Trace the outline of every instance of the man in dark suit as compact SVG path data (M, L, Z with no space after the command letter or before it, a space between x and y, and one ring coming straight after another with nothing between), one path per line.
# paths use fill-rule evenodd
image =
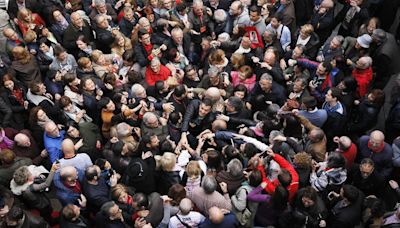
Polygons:
M109 54L111 51L111 45L114 41L114 35L119 31L115 28L111 28L107 19L107 16L103 15L97 15L95 20L96 22L96 44L97 48L103 52L104 53Z
M8 7L7 11L10 17L10 19L15 19L17 16L18 11L22 8L26 8L30 10L35 13L40 13L41 6L37 0L10 0L8 3Z
M67 28L64 33L63 40L63 45L68 51L68 53L72 54L76 59L78 56L79 48L77 47L76 42L77 38L82 35L88 40L93 40L93 32L91 28L88 23L84 20L83 20L81 16L78 12L75 12L71 14L71 22Z

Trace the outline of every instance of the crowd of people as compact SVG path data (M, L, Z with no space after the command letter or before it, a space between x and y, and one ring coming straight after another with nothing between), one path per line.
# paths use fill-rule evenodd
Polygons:
M365 227L400 227L400 134L400 77L395 77L400 71L400 26L394 35L389 32L396 18L399 0L188 0L9 0L6 16L10 25L1 29L6 40L0 63L0 227L33 228L57 227L66 228L93 227L101 228L146 227L186 228L191 227L267 227L298 228L325 227L342 228Z

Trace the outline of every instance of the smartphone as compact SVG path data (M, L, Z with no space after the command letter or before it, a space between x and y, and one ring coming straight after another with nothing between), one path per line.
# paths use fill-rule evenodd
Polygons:
M60 163L59 159L56 159L55 163L58 164Z

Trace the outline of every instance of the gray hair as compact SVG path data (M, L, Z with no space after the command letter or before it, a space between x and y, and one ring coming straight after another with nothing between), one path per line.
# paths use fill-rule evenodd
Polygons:
M29 178L31 174L27 166L23 166L19 168L14 172L13 177L14 182L18 185L22 185L26 183Z
M141 84L135 83L137 84L132 85L131 90L133 95L135 96L137 95L137 91L141 90L145 90L145 89Z
M342 45L344 41L344 37L340 35L338 35L333 38L335 39Z
M95 0L95 6L97 6L101 5L106 4L106 1L104 0Z
M185 198L183 199L182 199L179 205L179 209L183 215L187 215L192 209L192 202L189 198Z
M268 73L265 73L261 75L260 80L267 80L271 82L273 81L273 77Z
M123 123L119 123L116 127L117 135L118 138L127 136L127 135L131 134L130 129L130 125L124 122L121 122Z
M193 8L196 6L204 6L203 1L201 0L194 0L192 4Z
M282 132L281 132L277 130L272 130L270 133L269 137L272 141L275 137L279 136L283 136Z
M227 14L223 9L219 9L215 11L214 14L214 18L217 23L225 22L227 18Z
M151 64L156 64L154 63L160 64L161 63L159 58L156 57L151 60Z
M372 38L374 39L381 43L385 42L387 38L387 36L386 32L382 29L376 29L373 31Z
M371 66L373 62L372 58L368 56L363 56L365 57L361 57L359 60L364 62L364 65L365 69Z
M204 177L202 181L202 188L203 188L205 193L207 194L211 194L212 193L217 189L217 184L218 186L216 179L212 176L208 175Z
M105 203L101 206L101 212L108 217L110 216L110 212L109 212L111 208L115 206L117 204L113 201L109 201Z
M102 19L106 17L105 16L101 14L99 14L95 16L96 25L97 24L99 24Z
M147 125L148 121L151 117L153 117L157 119L158 119L157 115L152 112L146 112L143 116L143 118L142 119L144 124Z
M219 73L219 69L218 68L214 66L210 66L210 68L208 70L208 75L218 75Z
M243 171L243 167L242 163L239 159L235 158L236 159L232 159L227 165L227 170L231 175L235 177L239 177L242 173Z

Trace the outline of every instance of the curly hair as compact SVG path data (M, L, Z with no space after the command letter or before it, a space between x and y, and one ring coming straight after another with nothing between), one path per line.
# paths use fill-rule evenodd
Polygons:
M299 152L301 153L297 153L294 157L294 165L295 163L297 167L302 168L311 168L312 162L311 156L308 153L304 152Z

